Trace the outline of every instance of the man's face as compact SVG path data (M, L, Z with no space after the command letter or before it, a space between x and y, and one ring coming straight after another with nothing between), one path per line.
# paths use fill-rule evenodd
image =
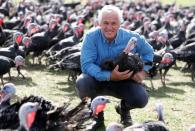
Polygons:
M103 33L106 38L109 42L113 41L116 36L118 30L120 26L120 23L119 18L116 12L104 12L102 15L102 19L100 23L100 26Z

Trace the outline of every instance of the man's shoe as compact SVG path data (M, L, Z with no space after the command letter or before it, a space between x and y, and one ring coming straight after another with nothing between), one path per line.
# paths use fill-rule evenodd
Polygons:
M127 126L131 126L133 124L130 114L129 110L125 109L121 109L121 107L122 106L119 105L115 106L115 109L118 114L120 114L121 118L121 124L122 124L127 127Z

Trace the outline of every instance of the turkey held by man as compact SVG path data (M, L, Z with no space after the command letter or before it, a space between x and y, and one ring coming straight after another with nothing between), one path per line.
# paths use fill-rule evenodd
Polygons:
M131 52L136 45L137 41L137 38L133 37L129 40L129 41L126 47L123 51L123 52L118 55L115 60L108 60L104 61L101 65L102 69L107 70L113 70L118 64L119 66L119 71L121 72L127 70L133 71L133 75L134 74L142 70L143 70L143 62L139 56L135 54L132 54Z

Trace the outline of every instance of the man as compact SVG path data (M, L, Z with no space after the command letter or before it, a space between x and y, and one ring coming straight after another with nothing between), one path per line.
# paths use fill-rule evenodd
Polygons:
M129 40L133 37L137 37L137 46L133 49L133 53L137 53L141 56L142 60L146 63L152 62L153 58L153 49L147 41L140 35L130 31L120 28L120 25L122 21L122 13L119 8L112 5L105 5L99 13L98 19L100 27L94 29L89 31L86 35L84 39L82 48L81 53L81 68L83 73L79 76L76 82L76 90L79 97L82 98L87 96L93 98L98 95L108 95L116 97L121 99L120 105L116 106L116 111L120 114L122 123L127 126L132 125L132 122L129 110L136 108L143 108L147 104L148 100L148 95L145 89L141 83L145 76L145 71L149 71L150 66L144 64L144 70L139 72L132 76L133 72L129 70L122 72L118 72L119 66L117 65L114 70L110 71L101 69L100 64L105 60L110 59L114 60L123 50L126 46ZM103 112L98 115L97 122L99 123L103 123L104 117L103 118ZM131 80L128 79L131 78Z

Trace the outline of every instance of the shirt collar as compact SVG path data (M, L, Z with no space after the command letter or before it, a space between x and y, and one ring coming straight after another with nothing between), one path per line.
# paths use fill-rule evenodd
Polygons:
M117 34L115 38L111 43L115 44L117 44L119 41L119 37L118 33L119 35L119 31L118 29ZM101 28L100 30L101 34L103 38L103 41L106 43L110 43L105 37L104 34L103 35Z

